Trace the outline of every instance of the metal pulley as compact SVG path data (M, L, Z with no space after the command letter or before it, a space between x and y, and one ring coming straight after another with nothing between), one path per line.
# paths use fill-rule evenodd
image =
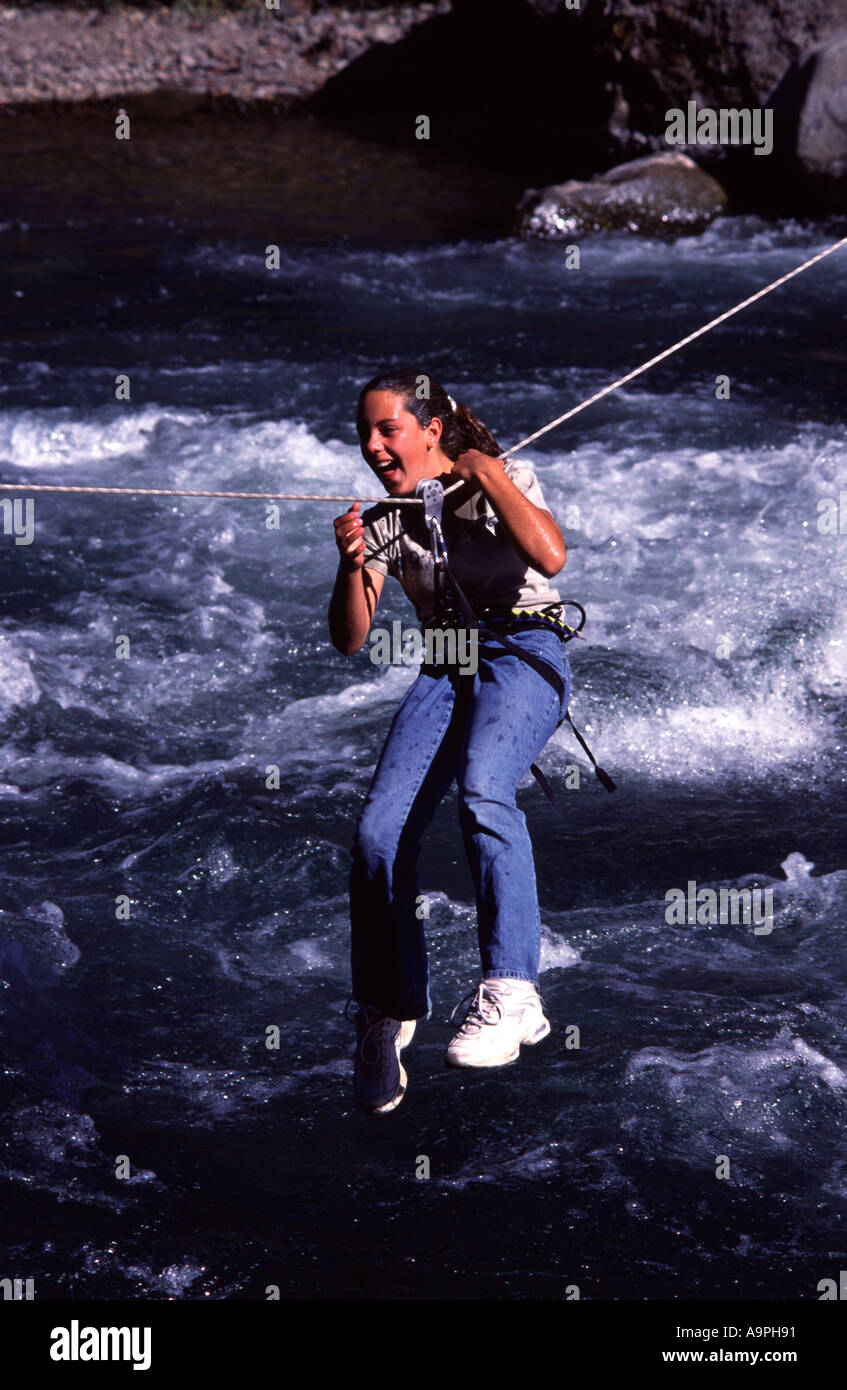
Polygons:
M447 552L442 527L442 519L444 492L443 485L436 479L421 479L415 488L415 495L423 501L425 522L430 536L431 552L435 569L443 571L446 567Z

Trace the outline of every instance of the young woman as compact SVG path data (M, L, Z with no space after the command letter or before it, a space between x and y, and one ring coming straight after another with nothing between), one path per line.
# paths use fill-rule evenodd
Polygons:
M481 980L458 1007L465 1012L445 1057L454 1066L494 1067L516 1060L522 1043L537 1043L551 1031L537 987L540 950L540 920L532 852L524 815L516 806L516 787L565 714L570 690L570 672L561 636L560 596L550 582L566 562L565 543L531 468L497 459L502 450L484 425L425 372L401 369L382 373L367 383L360 394L357 422L362 454L392 499L413 496L420 479L465 484L444 499L443 529L451 573L476 613L558 674L548 681L530 661L490 639L479 644L476 673L425 663L397 709L358 823L351 872L352 998L357 1003L354 1084L358 1102L371 1113L386 1113L401 1103L408 1081L399 1055L431 1008L425 941L416 870L422 834L455 776L458 785L460 822L476 891ZM340 561L328 615L332 644L344 654L356 653L367 640L387 573L397 578L414 605L423 628L447 624L452 619L435 572L422 506L375 505L360 516L358 502L334 523Z

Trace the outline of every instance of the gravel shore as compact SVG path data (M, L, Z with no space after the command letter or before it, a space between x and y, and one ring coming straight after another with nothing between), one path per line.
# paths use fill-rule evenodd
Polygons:
M436 14L450 13L449 0L405 6L399 13L396 9L349 10L341 7L309 13L303 0L280 0L280 10L269 10L258 0L254 9L208 16L184 10L74 10L50 5L0 8L0 107L105 100L166 89L205 99L234 98L247 103L272 102L287 110L319 89L327 79L376 43L395 43L417 24Z

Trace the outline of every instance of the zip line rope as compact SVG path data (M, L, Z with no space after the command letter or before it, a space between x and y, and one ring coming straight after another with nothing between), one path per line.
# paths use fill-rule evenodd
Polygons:
M785 283L847 244L847 235L713 319L523 439L497 457L502 461L606 396ZM423 506L423 500L418 498L392 498L387 495L371 498L357 496L146 488L19 483L0 481L0 489L46 492L220 498L255 500L280 500L388 503ZM464 485L460 480L444 490L444 496Z
M395 501L400 502L419 501L419 499L368 498L328 495L319 495L284 493L192 490L157 488L139 488L75 485L43 485L27 483L15 483L0 481L0 489L69 493L116 494L163 496L253 499L352 502L356 500L370 502Z
M519 450L642 373L802 272L847 244L847 235L780 277L653 357L648 361L615 381L551 422L528 436L499 457L504 458Z

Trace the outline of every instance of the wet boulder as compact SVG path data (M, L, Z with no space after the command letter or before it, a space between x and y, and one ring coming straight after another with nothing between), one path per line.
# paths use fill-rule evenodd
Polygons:
M685 154L668 152L639 158L617 166L585 182L575 180L525 192L517 208L516 229L520 235L560 240L586 231L627 230L645 235L680 235L700 232L727 208L727 197L721 185Z

